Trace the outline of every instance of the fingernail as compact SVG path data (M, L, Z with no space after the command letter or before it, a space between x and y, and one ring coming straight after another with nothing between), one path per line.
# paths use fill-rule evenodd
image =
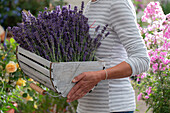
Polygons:
M73 82L76 82L75 78L74 80L73 78Z
M69 102L69 100L66 101Z

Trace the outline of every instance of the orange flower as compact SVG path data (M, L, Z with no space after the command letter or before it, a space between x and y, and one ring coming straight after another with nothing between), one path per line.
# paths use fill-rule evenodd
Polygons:
M30 82L35 81L31 78L29 78L28 81L32 81Z
M16 85L23 86L27 85L25 83L27 82L21 78L20 77L16 83Z
M17 62L16 64L17 68L19 68L19 64Z
M2 58L3 61L5 57L4 56L0 57Z
M15 62L11 61L6 65L6 70L8 73L12 73L16 71L17 70L17 66Z

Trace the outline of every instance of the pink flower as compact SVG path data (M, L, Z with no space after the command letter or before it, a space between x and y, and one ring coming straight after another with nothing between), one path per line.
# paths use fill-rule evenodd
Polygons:
M154 57L155 56L151 57L151 61L153 62L157 59Z
M150 96L145 96L146 99L150 98L148 97Z
M139 101L142 97L142 93L140 93L137 97L137 101Z
M160 55L165 56L167 55L167 52L161 52Z
M145 76L146 78L146 73L143 73L141 76L142 80Z
M159 56L159 60L160 58L161 60L165 58L161 56Z
M155 72L158 68L158 63L156 63L151 67L153 68L153 72Z
M151 88L153 87L149 87L149 90L153 89Z
M159 68L160 72L162 69L162 63L160 63Z
M145 22L152 23L149 21L154 20L154 21L157 20L159 21L160 19L160 21L165 20L166 16L165 16L163 11L161 7L159 2L150 2L147 6L144 11L144 15L142 17L142 21Z
M149 87L149 90L147 92L148 96L151 92L152 87Z
M170 60L166 59L168 60L164 60L163 58L162 62L166 65L170 63Z
M166 17L168 20L169 22L170 20L170 13L166 15Z
M148 93L148 89L146 89L146 93Z

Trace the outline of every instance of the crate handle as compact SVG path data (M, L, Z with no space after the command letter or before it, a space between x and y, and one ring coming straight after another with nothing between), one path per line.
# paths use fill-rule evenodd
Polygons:
M45 95L45 92L47 92L35 84L34 83L30 83L30 87L42 95Z

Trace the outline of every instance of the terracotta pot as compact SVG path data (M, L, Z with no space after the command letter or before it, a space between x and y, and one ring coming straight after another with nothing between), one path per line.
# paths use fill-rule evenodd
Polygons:
M15 113L15 109L11 109L6 112L8 113ZM16 108L17 107L17 103L14 102L13 104Z

